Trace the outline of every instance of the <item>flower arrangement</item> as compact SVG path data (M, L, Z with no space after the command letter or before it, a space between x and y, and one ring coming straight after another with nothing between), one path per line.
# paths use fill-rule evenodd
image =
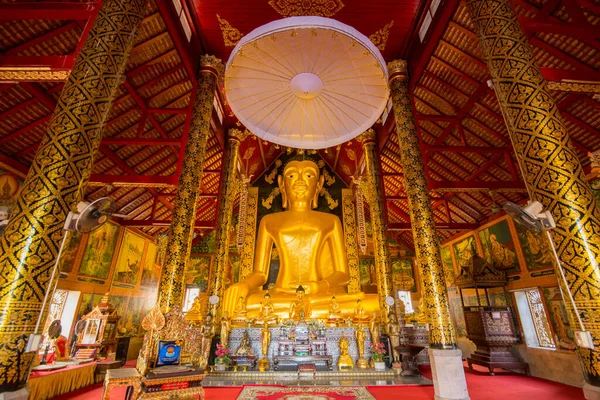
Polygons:
M219 343L218 345L217 343L217 349L215 352L216 358L215 363L223 364L227 364L227 365L231 364L230 351L230 349L225 345Z
M383 362L384 359L389 357L386 354L386 350L384 344L380 342L376 343L371 343L370 346L371 353L371 357L374 362Z

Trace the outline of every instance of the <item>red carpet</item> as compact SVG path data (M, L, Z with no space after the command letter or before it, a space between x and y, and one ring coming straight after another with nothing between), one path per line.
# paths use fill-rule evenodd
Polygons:
M513 373L496 370L496 376L489 376L486 370L474 365L475 370L471 371L466 367L466 377L471 400L584 400L583 391L579 388ZM434 390L432 386L424 387L412 387L408 386L400 387L384 387L368 386L368 390L377 400L419 400L432 399L434 395ZM57 400L101 400L102 390L102 385L98 384L55 398ZM205 400L235 400L243 388L205 388ZM123 399L125 391L123 388L117 388L112 391L111 400ZM423 369L423 375L431 380L431 372L427 369Z

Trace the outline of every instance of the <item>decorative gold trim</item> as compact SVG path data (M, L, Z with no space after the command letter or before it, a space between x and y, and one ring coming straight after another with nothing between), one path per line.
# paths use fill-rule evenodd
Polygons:
M385 50L390 31L394 23L394 19L386 25L385 26L369 36L369 40L380 50Z
M29 81L47 82L52 81L66 81L71 71L72 70L34 70L8 69L2 68L0 71L0 82L5 81L16 81L20 82Z
M589 93L600 93L600 85L596 83L580 82L575 81L571 82L559 81L549 81L547 84L549 90L570 92Z
M234 47L244 35L237 29L231 26L229 22L218 15L220 14L216 14L219 24L221 32L223 37L224 43L226 47Z
M225 67L222 61L218 58L216 56L204 54L201 57L200 63L201 67L206 67L213 68L217 73L217 77L221 77L224 73Z
M254 187L248 188L247 207L246 227L243 247L240 262L240 275L239 280L244 279L252 273L254 261L254 253L256 233L257 223L258 197L258 188Z
M348 293L356 293L360 292L360 279L359 260L356 233L356 225L353 198L353 194L351 189L342 189L342 213L347 256L350 278L348 289Z
M341 0L269 0L268 4L278 13L283 17L298 16L313 16L332 17L344 7L344 5Z

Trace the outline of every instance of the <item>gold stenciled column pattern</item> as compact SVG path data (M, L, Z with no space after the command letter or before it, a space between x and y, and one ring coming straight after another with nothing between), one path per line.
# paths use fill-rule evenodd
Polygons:
M392 98L402 166L404 173L408 203L416 254L416 262L421 274L423 292L421 310L426 314L430 327L429 337L430 347L439 349L456 348L455 336L449 313L448 300L438 237L435 228L427 181L408 90L407 62L399 59L388 63L389 83Z
M239 149L241 142L247 136L248 132L235 129L228 130L227 144L223 164L223 172L216 229L216 253L214 266L209 278L208 291L208 296L218 296L219 302L215 304L209 304L208 310L217 321L221 319L220 311L223 300L225 272L228 266L228 256L230 233L234 200L237 192L237 178L236 173L239 157Z
M243 248L240 263L239 280L243 279L247 277L252 273L254 262L254 254L256 235L258 203L258 196L259 192L257 187L248 188L247 212L246 227Z
M578 157L573 148L556 104L548 89L527 39L509 2L505 0L468 0L467 4L494 86L501 108L531 199L539 201L554 217L557 227L551 231L561 265L568 282L568 288L574 298L585 328L591 332L596 350L579 349L587 381L600 387L600 272L597 260L600 259L600 213L590 187L586 180ZM572 324L577 320L571 312Z
M187 261L189 258L196 216L196 211L201 182L207 139L210 133L210 122L218 78L224 71L224 64L215 56L203 55L201 61L196 98L186 146L169 234L166 258L162 268L162 272L159 287L159 301L162 313L166 313L174 306L182 306L184 291L184 281Z
M58 100L57 105L25 181L13 215L0 242L0 307L2 311L0 323L0 392L16 390L27 383L34 352L25 352L28 338L35 328L64 231L63 225L69 211L74 209L83 196L102 134L102 130L124 72L128 56L133 44L136 30L142 20L146 0L105 0L102 5Z
M358 137L357 140L362 143L365 163L366 183L366 190L364 190L369 205L372 227L374 247L374 252L380 308L384 317L388 315L389 307L385 302L386 296L393 296L393 285L391 273L391 264L386 232L384 211L383 196L381 185L381 172L377 161L378 157L376 147L376 134L373 129L369 129Z
M346 243L346 248L349 272L350 274L350 281L348 285L348 293L356 293L360 292L360 272L359 267L358 244L356 234L356 228L355 209L353 201L354 196L351 189L342 189L342 208L344 232Z

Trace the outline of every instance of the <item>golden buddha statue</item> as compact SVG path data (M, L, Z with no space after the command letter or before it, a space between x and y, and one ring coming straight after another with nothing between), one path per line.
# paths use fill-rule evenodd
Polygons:
M240 327L241 326L246 326L248 322L247 320L247 316L246 303L244 297L240 296L236 303L236 305L232 315L231 322L232 326ZM223 312L228 312L227 310Z
M262 325L266 323L273 325L277 325L279 321L278 317L274 312L274 307L271 301L271 297L269 293L264 294L264 300L265 301L261 302L259 314L255 320L254 323L258 325Z
M356 300L356 306L354 310L354 315L352 319L352 321L358 325L360 327L366 326L369 322L370 320L367 314L367 312L362 305L362 301L360 299Z
M310 303L305 299L304 300L305 291L303 287L299 286L296 291L297 299L291 303L289 313L289 319L297 322L301 322L305 321L311 317Z
M187 311L185 315L185 319L192 322L201 323L203 319L202 316L202 307L201 302L199 298L199 296L198 296L194 298L191 308Z
M360 369L364 369L368 368L368 361L364 358L365 352L364 344L366 336L363 328L360 327L355 330L355 335L358 351L359 358L357 361L357 367Z
M264 320L264 326L260 333L262 358L261 358L258 363L259 372L263 372L268 370L270 366L268 359L268 350L271 339L271 334L268 323Z
M353 369L354 363L352 359L349 355L349 343L347 338L342 336L339 342L340 354L338 362L338 370L349 369Z
M334 327L338 325L343 320L342 317L340 307L336 300L335 296L332 296L329 308L328 325Z
M400 354L396 347L400 346L400 330L401 328L399 323L394 312L390 310L385 328L386 333L390 339L392 350L392 363L393 361L392 369L401 369L400 358Z
M276 314L282 318L287 317L290 302L294 301L296 288L301 285L305 290L306 300L311 304L312 318L328 318L330 298L335 295L342 312L351 317L355 299L364 299L367 312L379 312L379 303L377 295L366 295L362 293L346 293L350 275L347 262L344 236L340 219L333 214L314 211L324 180L315 161L289 161L278 179L283 207L288 210L266 215L261 219L257 236L253 272L246 278L231 286L225 291L223 309L233 314L240 296L245 299L248 313L256 315L264 292L262 288L268 280L272 249L275 244L279 255L280 266L275 284L270 292Z
M240 343L235 352L236 357L237 356L254 356L254 352L251 346L250 338L248 332L249 331L245 331Z

